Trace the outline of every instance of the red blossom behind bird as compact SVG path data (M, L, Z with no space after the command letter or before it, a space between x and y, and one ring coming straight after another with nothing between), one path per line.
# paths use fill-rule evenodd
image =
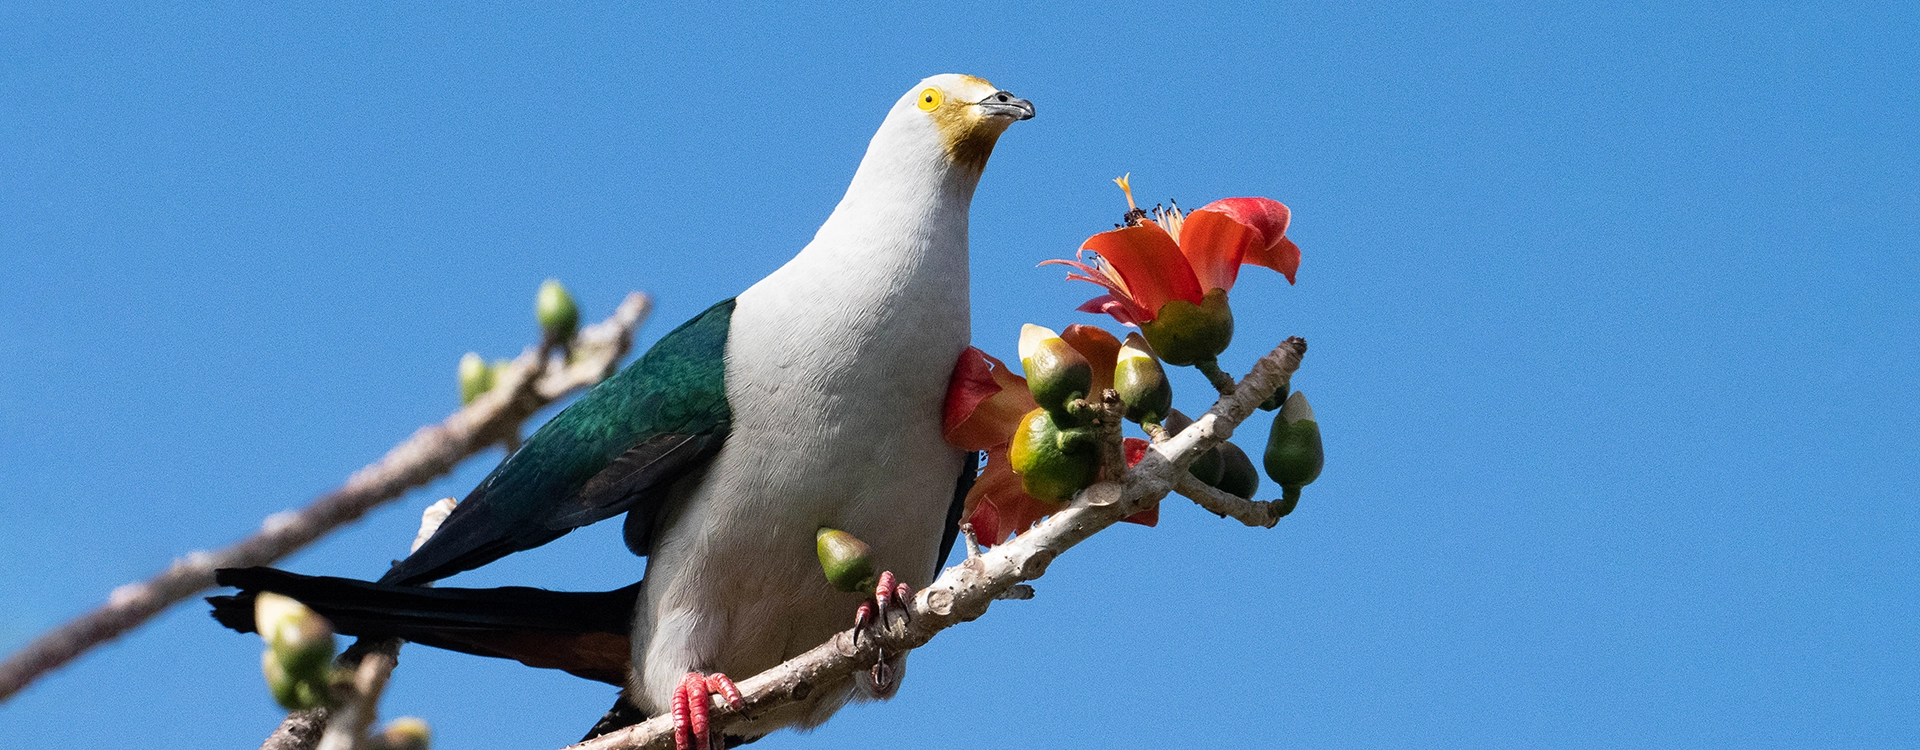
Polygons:
M966 499L962 519L971 525L977 540L988 545L1000 543L1060 509L1060 505L1035 498L1023 491L1021 479L1011 468L1009 449L1013 434L1022 417L1038 407L1023 377L1012 372L1003 362L971 346L963 354L954 372L945 401L944 436L949 443L966 450L987 451L987 462ZM1071 325L1060 335L1093 365L1095 394L1112 386L1114 366L1121 345L1117 337L1093 326ZM1158 507L1125 519L1131 522L1153 527L1158 522ZM1145 441L1128 439L1129 464L1138 461L1133 444L1144 450Z

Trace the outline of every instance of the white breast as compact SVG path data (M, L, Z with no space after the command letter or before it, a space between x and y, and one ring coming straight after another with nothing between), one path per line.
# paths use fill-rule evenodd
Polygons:
M861 596L832 590L818 566L813 535L822 526L846 530L870 544L876 569L890 570L917 589L932 581L939 541L964 454L941 439L941 404L953 365L969 341L967 210L977 175L910 173L948 168L941 159L875 161L890 133L883 127L842 203L808 246L794 260L738 296L727 347L726 389L733 414L732 433L703 476L680 484L656 540L634 626L635 698L651 712L665 711L678 680L689 670L720 671L744 679L812 647L849 626ZM811 704L761 718L745 729L756 734L789 724L817 724L847 699L849 686L827 686Z

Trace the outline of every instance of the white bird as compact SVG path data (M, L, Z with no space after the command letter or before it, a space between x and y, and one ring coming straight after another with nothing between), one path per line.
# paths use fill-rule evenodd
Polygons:
M968 215L972 196L997 139L1012 122L1033 117L1033 105L976 77L949 74L926 78L898 99L875 134L842 200L804 249L774 273L667 335L639 360L552 419L469 495L430 541L375 584L257 569L222 571L221 582L242 587L242 596L216 600L216 617L240 629L254 592L269 589L302 599L350 634L388 636L552 667L625 685L632 712L618 705L597 730L668 712L676 714L680 746L705 745L708 693L738 699L728 674L753 675L822 643L868 605L882 610L932 580L954 541L959 482L971 482L972 461L942 439L942 404L953 366L969 343ZM414 586L468 570L623 511L629 548L650 558L643 582L615 592L575 594L522 589L421 589ZM848 684L817 687L807 699L730 726L729 735L752 739L785 726L815 727L852 698L889 698L905 668L902 653ZM840 529L868 543L873 569L884 570L875 599L834 589L815 558L815 533L822 528ZM615 630L627 636L624 670L609 663Z

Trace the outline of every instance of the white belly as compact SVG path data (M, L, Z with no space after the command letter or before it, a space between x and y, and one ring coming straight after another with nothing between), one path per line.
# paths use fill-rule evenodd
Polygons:
M965 279L911 291L915 305L873 305L866 279L845 277L806 284L781 283L778 274L738 297L728 344L727 391L733 411L733 432L704 475L681 483L657 536L637 613L634 644L637 703L655 714L668 710L675 684L690 670L723 672L742 680L822 643L832 634L849 627L862 595L839 592L827 583L816 558L814 533L823 526L844 530L869 543L876 570L889 570L918 590L937 573L936 555L963 454L941 439L941 407L952 366L969 341ZM739 728L757 735L786 724L815 725L847 700L852 685L821 686L812 702ZM818 299L846 301L835 313L800 320L778 311L819 307ZM802 287L817 300L810 306L780 297Z

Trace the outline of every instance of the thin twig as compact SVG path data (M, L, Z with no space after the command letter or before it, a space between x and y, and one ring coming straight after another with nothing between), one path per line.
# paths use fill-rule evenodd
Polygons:
M376 719L379 700L397 662L397 656L402 640L395 638L386 638L371 643L353 669L351 682L342 702L335 710L318 742L317 750L359 750L364 744L369 729Z
M1282 501L1256 501L1236 496L1213 487L1188 474L1180 478L1175 487L1176 492L1192 500L1203 508L1220 516L1233 518L1249 526L1272 528L1284 514L1280 508L1286 507Z
M397 654L404 641L398 638L362 639L342 654L337 665L340 669L351 668L353 677L349 684L336 686L335 693L343 705L330 717L326 708L289 713L279 728L264 741L260 750L356 750L364 744L368 730L377 715L378 700L397 663ZM456 498L448 497L436 502L423 511L419 528L409 550L416 551L433 536L458 504Z
M942 572L938 579L913 598L911 620L894 620L872 637L854 640L852 630L837 633L824 644L738 684L745 700L745 715L757 715L803 698L822 686L844 683L854 671L872 666L881 651L892 654L924 644L942 630L978 617L1006 591L1043 575L1052 560L1065 550L1126 517L1154 505L1174 489L1193 461L1220 443L1274 391L1286 385L1305 353L1306 342L1293 337L1261 359L1252 372L1190 427L1163 443L1155 444L1142 461L1127 472L1115 502L1097 505L1089 500L1096 490L1116 483L1103 482L1081 493L1069 506L1008 541ZM571 746L570 750L662 750L673 746L673 720L669 714ZM741 714L717 700L710 715L714 734Z
M547 367L543 349L529 349L502 376L499 385L438 424L423 427L379 460L352 475L345 484L301 509L269 515L259 531L224 550L191 552L152 578L116 588L103 605L43 634L0 664L0 703L36 680L95 647L128 632L169 607L214 585L214 569L266 565L293 553L331 531L451 470L461 461L519 433L521 424L539 409L572 392L592 385L612 374L631 347L633 333L651 310L647 296L632 292L609 319L582 330L576 338L571 362L559 367Z

